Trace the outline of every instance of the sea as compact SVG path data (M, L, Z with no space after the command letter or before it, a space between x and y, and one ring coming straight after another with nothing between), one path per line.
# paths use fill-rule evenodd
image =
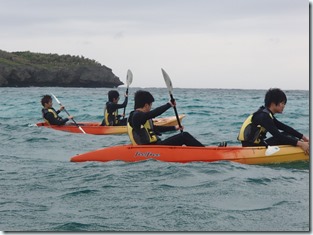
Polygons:
M225 161L210 163L199 162L187 163L167 163L154 160L134 163L127 163L119 161L72 163L69 159L77 154L111 146L131 143L127 135L94 135L74 134L35 126L35 123L42 121L40 101L43 95L53 93L62 103L77 122L90 121L101 122L109 88L72 88L50 87L30 87L28 88L0 88L0 190L0 230L15 232L159 232L302 232L311 231L310 184L310 163L304 162L269 165L248 165ZM187 115L181 122L185 129L204 144L216 146L222 141L227 141L229 147L240 145L237 138L241 125L248 115L257 110L264 102L265 90L223 89L192 89L174 88L173 95L176 100L178 113ZM310 94L308 90L286 90L288 100L284 112L276 115L279 120L293 127L307 136L310 134ZM153 108L164 104L169 101L169 94L166 88L138 88L130 87L129 92L129 100L126 113L130 112L134 105L134 92L140 89L150 91L155 99ZM124 100L125 87L118 87L121 96L120 103ZM174 116L174 109L169 109L161 117ZM160 138L165 138L175 133L164 133ZM58 102L53 101L54 108L59 108ZM66 112L61 112L61 117L66 117Z

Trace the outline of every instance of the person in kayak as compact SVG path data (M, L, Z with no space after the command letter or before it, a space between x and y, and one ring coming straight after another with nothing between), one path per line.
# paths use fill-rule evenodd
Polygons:
M41 103L43 107L42 111L42 115L46 123L50 124L51 125L64 125L69 119L73 119L73 116L69 116L68 118L64 118L64 119L58 115L63 109L64 111L64 106L61 106L59 110L57 111L53 108L52 97L49 95L44 95L41 100Z
M243 147L250 146L287 145L300 146L308 155L309 151L309 138L300 133L291 127L277 120L274 116L277 113L282 113L284 109L287 102L287 98L285 94L281 89L276 88L272 88L267 91L264 101L265 106L261 106L257 111L252 114L246 119L241 128L238 136L238 140L241 141ZM268 131L272 136L272 137L265 139Z
M150 92L139 90L135 93L135 99L134 110L130 113L127 124L128 134L133 145L157 144L158 145L171 145L180 146L184 145L189 146L199 146L203 147L204 145L197 140L191 135L187 132L181 132L181 133L168 138L164 140L160 140L159 136L161 132L180 130L184 127L174 126L157 126L153 125L152 119L160 115L166 111L177 104L169 102L155 109L151 110L154 99Z
M119 99L120 97L119 92L115 90L112 90L108 92L108 100L109 100L106 104L104 108L104 118L101 124L101 126L125 126L127 123L127 118L126 118L122 115L118 115L118 109L125 108L127 105L128 101L128 97L125 93L125 99L123 103L122 104L118 104Z

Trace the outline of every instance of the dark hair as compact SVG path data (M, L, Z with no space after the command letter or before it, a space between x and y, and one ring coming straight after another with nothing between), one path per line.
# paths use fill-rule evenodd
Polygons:
M41 100L42 107L43 106L47 103L49 103L52 99L53 98L49 95L44 95Z
M154 98L150 92L141 90L138 90L135 94L135 98L134 109L141 108L142 108L146 105L144 104L152 104L150 103L154 102Z
M110 90L108 93L108 98L111 103L115 97L116 100L119 96L119 92L115 90Z
M267 92L265 96L264 102L266 107L268 107L272 104L270 103L275 103L275 105L277 105L282 102L287 103L287 98L285 94L281 89L277 88L270 88Z

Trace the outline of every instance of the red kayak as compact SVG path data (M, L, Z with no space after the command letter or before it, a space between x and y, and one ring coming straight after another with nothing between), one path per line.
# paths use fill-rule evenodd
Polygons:
M264 147L215 147L217 146L201 147L175 146L145 145L134 146L132 145L123 145L121 146L117 146L100 149L75 156L71 158L71 162L99 161L101 162L114 161L137 162L152 159L160 161L185 163L190 162L203 162L226 161L231 161L246 164L267 164L300 161L309 161L309 156L305 154L301 148L286 145L280 146L275 146L278 150L267 155L267 149Z
M87 133L85 134L102 135L119 134L123 134L127 133L127 127L125 126L100 126L101 123L97 122L78 122L80 123L76 123ZM50 128L56 130L74 133L82 133L82 132L77 126L72 123L69 123L65 125L60 126L56 125L51 125L44 122L41 122L36 124L36 126ZM177 125L177 121L176 116L169 116L171 117L158 118L154 119L154 124L157 126L172 126ZM179 115L180 122L185 116L186 115L184 115Z

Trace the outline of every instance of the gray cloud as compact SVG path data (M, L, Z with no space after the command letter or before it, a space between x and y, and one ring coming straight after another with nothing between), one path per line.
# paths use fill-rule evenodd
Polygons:
M255 70L264 75L252 74L264 78L264 88L275 82L279 74L291 83L295 76L303 79L302 83L297 82L297 86L308 87L308 51L309 25L308 2L303 0L155 0L57 0L50 1L34 0L0 0L0 29L2 33L0 40L1 49L10 51L23 50L31 50L45 52L80 54L90 57L116 69L117 75L122 74L131 66L144 76L150 76L148 69L167 63L174 70L181 68L184 63L197 69L197 78L205 80L207 73L217 77L215 87L220 87L226 84L230 86L238 86L238 82L231 84L222 79L228 79L230 74L245 82ZM287 84L287 81L281 82L277 84ZM189 70L186 65L183 70ZM177 72L183 77L183 72ZM214 86L211 82L208 86Z

